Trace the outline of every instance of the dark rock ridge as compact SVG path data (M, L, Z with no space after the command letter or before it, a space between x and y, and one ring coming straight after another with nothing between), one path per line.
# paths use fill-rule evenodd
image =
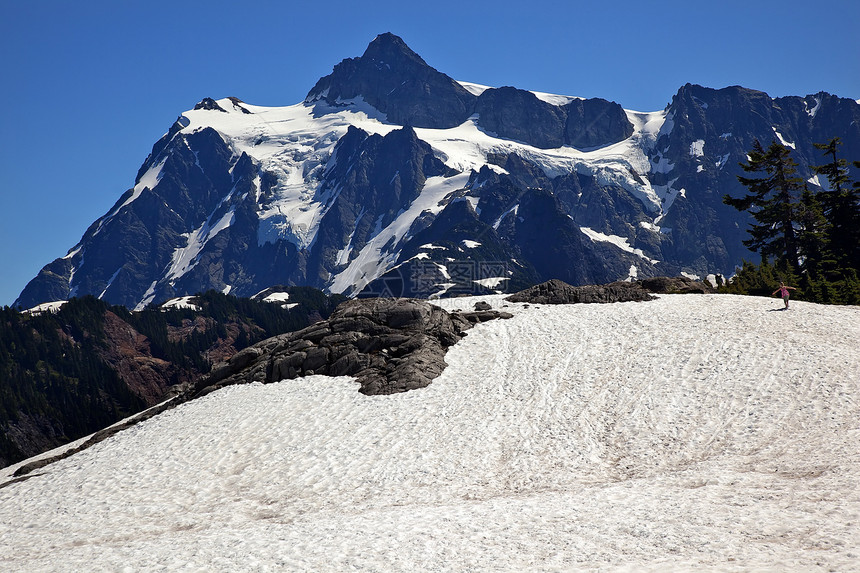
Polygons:
M716 289L704 282L694 280L690 278L682 276L676 277L662 277L653 277L636 281L641 287L651 293L664 294L700 294L715 293Z
M331 105L338 105L345 100L361 97L375 108L385 114L390 123L430 128L449 128L462 124L470 115L476 97L451 78L431 67L405 44L401 38L386 32L371 42L362 57L346 59L337 65L331 74L320 79L307 95L306 101L324 100Z
M617 103L597 98L585 100L576 99L563 106L554 105L540 99L531 92L511 87L504 87L496 89L487 89L477 99L475 111L478 115L478 125L504 138L520 141L542 148L550 149L568 145L579 148L591 148L618 142L630 136L634 129L622 107Z
M307 95L306 102L323 101L330 105L341 106L346 101L360 97L385 115L388 122L401 125L444 129L460 125L473 114L478 114L478 125L502 137L517 140L542 148L554 148L566 145L583 148L601 146L620 141L632 135L633 128L620 104L601 99L577 100L563 106L554 105L540 99L531 92L511 87L489 89L476 96L450 77L430 66L396 35L385 33L374 39L360 58L347 59L336 65L332 73L320 79Z
M444 356L447 349L461 339L465 332L475 324L499 318L511 318L509 313L484 309L473 312L448 312L427 302L407 299L357 299L342 303L328 319L296 332L274 337L237 353L230 360L215 367L211 373L196 383L195 392L207 392L227 385L254 382L268 383L315 374L334 376L355 376L360 384L360 392L367 395L393 394L428 386L445 368Z
M553 279L509 296L505 300L512 302L540 304L611 303L615 302L646 301L655 299L652 293L671 294L705 293L716 291L704 283L684 277L655 277L639 281L618 281L603 285L573 286L557 279Z
M512 302L540 304L610 303L615 302L642 301L652 300L655 298L638 284L633 282L619 281L604 285L573 286L558 279L553 279L509 296L505 300Z
M215 110L220 111L226 113L226 111L218 105L216 101L211 98L207 97L202 100L194 106L193 110Z

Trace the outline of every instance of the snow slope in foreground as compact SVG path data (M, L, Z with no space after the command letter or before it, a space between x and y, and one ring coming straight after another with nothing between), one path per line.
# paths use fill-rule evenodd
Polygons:
M479 325L447 354L448 368L429 388L395 396L362 397L351 380L317 377L274 384L230 387L164 413L68 459L49 465L30 479L0 488L0 569L7 571L114 570L488 571L663 570L851 571L860 565L860 309L793 302L791 312L773 312L782 301L722 295L663 296L655 302L554 307L510 305L515 318ZM476 299L455 299L438 304L471 306Z

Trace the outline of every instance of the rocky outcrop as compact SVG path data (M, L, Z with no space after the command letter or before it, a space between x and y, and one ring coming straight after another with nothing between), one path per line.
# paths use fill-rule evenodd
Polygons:
M603 285L572 286L556 278L508 296L505 300L513 302L540 304L610 303L614 302L647 301L655 298L651 293L664 294L700 294L716 292L713 288L702 282L682 276L678 277L656 277L635 281L619 281Z
M644 301L652 300L655 298L639 284L634 282L619 281L604 285L573 286L557 279L553 279L509 296L505 300L512 302L518 302L540 304L609 303L613 302Z
M444 355L447 349L458 341L473 324L499 318L511 318L509 313L484 309L473 312L448 312L427 302L408 299L357 299L342 303L328 319L296 332L275 337L243 350L224 363L217 365L209 375L197 382L194 391L202 394L227 385L257 381L266 383L316 374L335 376L354 376L360 384L360 392L367 395L391 394L426 387L445 369Z
M636 282L644 289L651 293L668 294L703 294L716 292L716 289L701 281L697 281L687 277L680 276L678 277L654 277L640 280Z
M218 105L216 101L211 98L206 97L195 105L193 109L196 110L215 110L220 111L226 113L226 111Z
M565 106L567 120L565 126L565 144L582 149L604 146L621 141L631 136L634 129L621 105L601 98L593 98L584 100L575 100Z

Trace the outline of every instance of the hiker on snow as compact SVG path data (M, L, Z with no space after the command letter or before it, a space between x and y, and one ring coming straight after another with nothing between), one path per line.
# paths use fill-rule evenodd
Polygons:
M789 309L789 290L796 290L795 287L786 286L783 282L780 282L780 287L771 294L776 295L778 291L785 304L785 309Z

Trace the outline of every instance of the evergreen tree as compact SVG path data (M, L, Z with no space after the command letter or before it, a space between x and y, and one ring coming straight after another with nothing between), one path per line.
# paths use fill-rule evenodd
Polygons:
M744 241L745 245L765 258L774 257L778 263L785 262L799 275L800 269L800 252L796 230L799 215L798 191L803 188L802 179L796 176L797 164L791 157L788 148L774 141L766 151L757 139L748 155L748 163L739 163L745 172L763 174L762 178L738 176L738 180L751 192L738 199L725 194L723 202L742 211L749 211L757 223L750 226L750 239Z
M775 266L770 264L767 258L763 258L760 264L756 265L745 260L740 268L732 279L719 288L719 292L724 293L760 296L770 296L774 289L781 282L791 285L798 283L798 278L791 267L784 263Z
M830 159L828 163L814 167L815 172L826 177L829 188L819 193L824 215L828 221L826 236L829 249L841 269L860 269L860 181L850 185L846 160L838 157L838 147L842 143L837 136L825 144L815 143L816 148L823 151L824 156Z
M822 208L818 196L805 185L798 209L798 220L799 224L798 235L798 245L801 256L801 267L808 282L820 278L822 274L833 270L836 264L832 259L827 250L827 239L826 235L829 225Z

